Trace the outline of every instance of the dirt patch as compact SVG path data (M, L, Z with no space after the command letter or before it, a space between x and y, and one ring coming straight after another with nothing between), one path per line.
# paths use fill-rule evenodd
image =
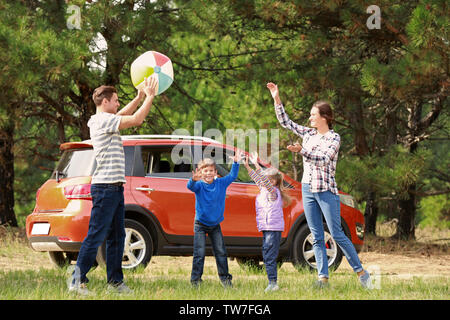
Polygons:
M450 255L446 254L424 255L418 255L416 256L391 253L363 252L359 254L359 256L362 262L364 268L365 268L372 272L378 273L382 275L388 275L403 278L408 278L416 276L425 277L432 277L445 276L450 277ZM349 264L343 261L338 271L351 270Z
M361 260L364 267L384 275L396 276L402 278L408 278L416 276L426 277L445 276L450 276L450 266L449 239L441 237L448 236L448 231L430 236L429 229L426 234L422 230L419 234L417 238L423 241L413 240L405 241L391 238L393 237L380 237L370 236L366 237L363 249L359 254ZM345 259L338 270L352 270Z

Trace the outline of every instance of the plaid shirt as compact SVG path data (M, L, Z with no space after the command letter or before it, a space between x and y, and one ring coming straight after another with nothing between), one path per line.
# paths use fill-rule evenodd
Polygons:
M281 104L275 106L276 115L282 127L289 129L303 139L303 144L301 152L304 161L309 163L310 170L307 174L307 180L309 180L310 188L310 192L323 192L329 190L335 194L338 194L337 185L335 179L335 175L339 149L340 145L340 138L339 134L331 130L321 137L321 143L313 147L309 150L304 146L312 136L318 134L316 129L301 126L290 120L284 109L283 105Z

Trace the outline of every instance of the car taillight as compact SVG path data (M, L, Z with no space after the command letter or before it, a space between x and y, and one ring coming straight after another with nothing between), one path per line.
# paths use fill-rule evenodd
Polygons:
M90 194L91 188L91 184L83 184L79 185L75 185L67 186L64 189L64 194L67 199L77 199L92 200L91 193Z
M57 237L58 241L63 242L73 242L73 240L71 238L67 237L58 237L58 239Z

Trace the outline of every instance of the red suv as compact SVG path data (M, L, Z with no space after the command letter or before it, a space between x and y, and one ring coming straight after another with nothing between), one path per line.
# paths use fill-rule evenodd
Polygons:
M123 267L129 269L147 265L153 255L187 256L193 253L193 228L195 212L195 196L186 186L193 167L190 163L197 163L203 154L225 159L234 153L235 148L204 137L147 135L135 136L122 136L126 161L126 182L124 186L125 204L125 224L126 232ZM35 210L27 217L26 224L27 237L32 248L37 251L48 251L52 261L60 267L76 260L81 244L87 233L92 204L90 192L91 175L96 167L92 146L89 141L64 143L60 147L64 152L51 177L37 190ZM221 225L229 257L237 259L238 263L259 265L262 260L261 252L262 234L257 230L255 215L255 199L259 191L248 175L245 167L241 165L238 177L227 189L225 219ZM315 268L315 261L312 245L312 236L306 222L303 208L300 183L284 174L284 184L293 199L292 204L284 209L285 229L283 233L279 254L279 261L291 261L294 265ZM363 243L364 217L356 208L352 197L340 192L342 225L346 234L359 252ZM343 253L327 231L325 237L330 268L338 268ZM218 161L218 174L223 177L230 171L231 163ZM105 263L105 245L101 245L96 259L101 265ZM207 247L207 254L212 255L211 247ZM261 162L261 166L266 167L271 165Z

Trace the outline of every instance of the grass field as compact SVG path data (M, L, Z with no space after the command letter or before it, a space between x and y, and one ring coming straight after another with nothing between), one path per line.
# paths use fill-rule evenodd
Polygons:
M105 285L106 271L99 267L89 273L89 288L92 294L86 297L82 297L68 293L67 286L70 271L65 269L57 269L50 263L46 253L35 252L28 247L23 237L17 237L8 233L1 238L0 247L0 300L28 299L47 300L109 299L166 300L180 299L195 300L260 300L351 299L375 300L394 299L435 299L446 300L450 299L449 288L449 256L446 249L428 255L414 249L418 256L415 260L394 261L398 256L379 253L376 257L371 252L360 253L366 268L377 267L372 271L377 289L369 290L362 289L344 257L340 268L331 274L330 288L322 290L316 290L311 287L317 275L306 270L297 271L290 263L284 263L279 270L279 291L268 294L263 293L268 281L265 272L243 269L234 261L229 261L230 272L233 276L233 289L223 289L218 278L214 258L207 256L202 285L198 288L192 288L189 281L192 257L153 257L147 268L125 273L125 282L135 291L129 295L120 295L109 293ZM406 261L414 261L419 266L433 260L436 266L431 268L437 272L431 274L426 272L417 273L420 269L414 270L413 262ZM406 271L411 267L411 273L404 272L400 274L389 271L388 266L396 262L404 266ZM383 246L378 242L372 241L372 248Z

